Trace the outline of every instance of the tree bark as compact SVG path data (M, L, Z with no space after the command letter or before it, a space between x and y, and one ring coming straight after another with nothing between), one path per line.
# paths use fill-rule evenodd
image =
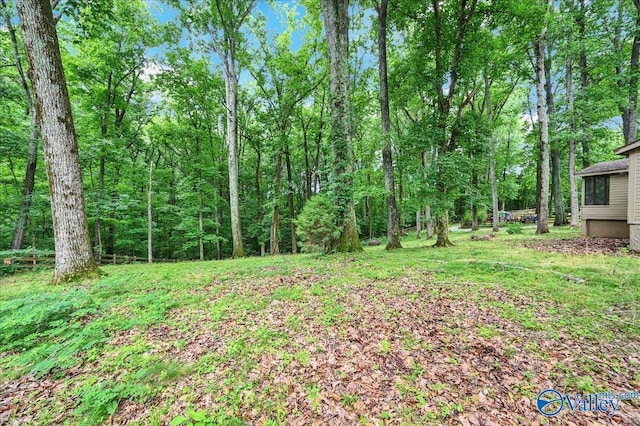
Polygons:
M153 251L152 247L153 241L152 215L152 163L150 163L149 168L148 190L147 193L147 247L148 264L153 262Z
M35 105L23 66L22 59L20 53L16 34L7 5L5 0L0 0L0 3L5 24L10 36L15 64L20 78L21 84L27 105L27 109L26 113L31 116L27 163L23 184L22 197L11 246L12 250L19 250L23 245L26 227L28 221L31 201L35 183L35 177L37 165L37 154L39 134L39 129L36 116Z
M445 247L453 245L449 238L449 223L448 212L444 212L436 217L436 230L437 240L433 247Z
M577 130L574 107L573 84L573 58L571 50L573 45L572 30L568 31L568 52L565 69L565 77L567 105L567 112L569 124L569 171L570 193L570 206L571 218L570 227L579 227L579 199L576 175L576 165L577 149L576 132Z
M237 75L235 67L235 57L233 56L227 59L227 67L228 71L225 76L227 124L228 160L230 208L233 247L232 258L244 257L245 254L243 245L241 224L239 208L239 183L238 160L238 141L237 110L238 102L237 95L238 91L237 82Z
M544 86L546 77L545 68L545 46L546 28L543 28L539 37L537 37L534 43L535 57L537 108L540 136L540 188L537 203L539 211L536 234L549 233L547 222L548 218L549 176L549 125L547 111L545 88Z
M549 143L551 147L550 151L551 155L551 191L555 214L554 219L554 226L562 226L566 224L564 202L561 185L561 163L559 143L556 137L550 138ZM555 135L555 106L554 102L551 78L549 77L545 79L545 87L548 117L550 133ZM545 75L550 77L551 73L551 55L550 51L545 59Z
M634 143L637 139L638 113L638 97L639 75L638 77L640 54L640 0L632 0L636 10L636 15L633 42L631 53L628 92L628 103L623 114L623 119L624 139L626 144Z
M493 140L490 144L493 148L490 148L489 158L490 166L489 174L491 186L492 198L492 232L499 232L499 204L497 182L496 175L496 171L495 148Z
M434 233L431 215L431 211L430 206L426 206L425 209L425 219L427 235L427 239L431 239L433 237L433 233Z
M376 7L378 16L378 56L379 60L378 64L379 78L382 134L384 142L384 146L382 151L386 196L387 218L387 241L386 250L398 249L402 247L400 240L400 232L398 224L398 214L395 193L393 156L391 140L391 125L389 109L389 100L387 70L387 14L388 0L380 0L380 4Z
M259 143L256 148L257 162L255 176L256 195L257 201L257 222L260 227L260 235L258 235L258 243L260 247L260 255L261 257L265 255L265 244L262 238L262 229L264 217L263 218L262 196L262 192L260 183L261 175L261 165L262 161L261 150L261 146Z
M273 216L270 231L270 254L275 255L280 254L279 245L280 214L280 207L279 203L280 199L280 190L282 170L282 153L280 150L277 155L276 164L276 172L274 188L274 199Z
M492 202L492 232L499 232L499 206L498 191L496 173L496 161L495 157L496 153L496 146L493 134L490 134L488 142L489 144L489 177L491 186ZM485 96L485 101L487 109L487 120L490 125L492 124L493 117L491 91L491 84L488 76L485 74L484 78Z
M580 8L578 16L576 20L578 28L580 48L579 61L581 89L582 95L586 102L587 97L587 89L590 83L589 78L587 55L585 47L586 27L585 17L586 13L586 0L580 0ZM590 165L589 157L590 151L590 144L591 136L589 131L590 127L589 121L585 113L582 118L583 135L581 139L582 155L582 167L585 168Z
M19 0L17 4L36 102L36 114L42 133L45 163L49 184L56 256L53 282L58 282L85 277L97 277L98 270L93 258L89 235L82 181L82 172L71 108L50 0Z
M297 246L296 227L295 222L296 216L295 207L294 186L291 163L290 154L288 144L288 140L285 145L285 160L287 173L288 187L288 199L291 235L292 254L297 254Z
M421 224L421 219L422 213L421 208L418 208L416 211L416 239L420 239L421 237L421 233L422 229Z
M336 223L340 232L340 236L332 242L330 250L341 252L361 251L362 247L358 235L353 195L353 189L351 135L351 117L349 93L349 66L348 35L349 29L348 0L321 0L321 7L325 26L329 57L330 75L331 143L334 155L333 182L333 192L335 199Z

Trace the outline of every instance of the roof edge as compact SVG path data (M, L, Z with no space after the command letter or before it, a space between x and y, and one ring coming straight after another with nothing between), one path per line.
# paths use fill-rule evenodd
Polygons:
M629 162L628 158L624 158L617 160L609 161L597 163L586 168L576 173L576 176L580 176L582 177L589 176L606 175L628 173Z
M640 140L631 143L623 146L615 150L615 154L622 155L628 155L629 151L640 148Z

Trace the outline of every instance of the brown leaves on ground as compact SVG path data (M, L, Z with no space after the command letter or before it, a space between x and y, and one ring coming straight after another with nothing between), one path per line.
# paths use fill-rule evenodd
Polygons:
M482 295L471 295L465 284L437 283L427 274L411 273L397 279L345 285L332 283L330 277L297 272L293 275L248 280L231 286L215 282L197 292L207 299L193 309L174 310L169 320L145 330L133 329L114 337L110 343L120 347L142 338L152 347L149 352L194 368L192 373L173 381L154 399L143 404L124 400L108 423L125 424L135 420L146 422L154 409L163 407L162 424L192 408L217 412L222 411L249 424L264 424L269 420L288 425L418 424L485 425L537 425L545 420L536 407L537 392L551 387L567 393L584 393L586 379L595 389L638 390L639 342L626 340L607 343L570 338L553 326L554 316L546 314L547 306L496 288L484 289ZM0 395L0 402L17 416L27 413L34 394L60 405L71 402L52 393L65 380L23 378L7 385ZM566 408L559 418L567 425L640 425L638 402L623 401L615 415L570 413ZM533 330L501 315L497 307L507 303L517 311L534 310L547 331ZM85 374L100 370L100 362L86 368ZM63 415L55 421L73 420Z
M574 255L577 254L598 254L617 255L630 253L627 249L629 243L629 239L590 237L581 237L573 239L539 239L527 241L524 246L540 251L549 251Z

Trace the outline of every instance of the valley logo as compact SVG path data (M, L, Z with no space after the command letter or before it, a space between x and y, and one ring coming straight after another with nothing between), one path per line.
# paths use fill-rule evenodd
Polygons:
M615 414L622 400L636 399L640 398L640 392L614 392L610 391L593 394L589 394L583 397L579 394L572 396L568 394L563 395L558 391L554 389L546 389L539 393L537 400L537 409L544 415L548 417L553 417L559 414L563 409L565 405L569 408L571 412L577 411L581 413L588 412L600 412L607 413L610 417Z

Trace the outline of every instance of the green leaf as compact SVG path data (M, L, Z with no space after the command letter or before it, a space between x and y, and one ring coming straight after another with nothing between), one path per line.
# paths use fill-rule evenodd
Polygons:
M195 410L190 410L189 415L191 419L196 421L199 422L205 421L207 417L207 415L206 411L202 410L194 411Z
M171 426L175 426L182 425L186 424L189 420L189 419L181 415L178 415L171 420L170 425Z

